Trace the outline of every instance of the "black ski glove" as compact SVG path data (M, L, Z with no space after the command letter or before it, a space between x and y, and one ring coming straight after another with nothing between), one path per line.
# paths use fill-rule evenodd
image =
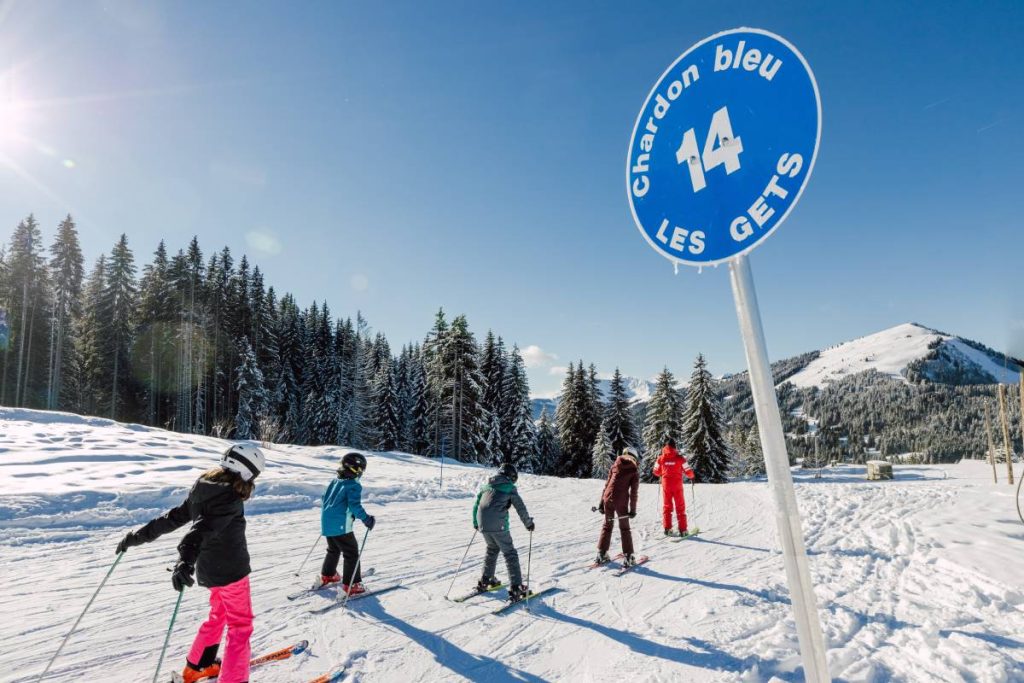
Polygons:
M636 516L637 514L634 510L633 512L629 512L628 515L629 519L634 519Z
M116 550L116 554L120 554L126 552L128 548L137 546L145 543L133 532L128 532L121 540L118 544Z
M525 526L525 527L529 532L533 532L535 529L535 524L533 520L531 519Z
M364 521L364 524L368 530L372 530L375 525L375 517L369 514Z
M194 582L193 575L194 571L194 567L182 560L178 560L172 573L172 585L176 591L183 591L186 586L193 586Z
M597 511L602 514L604 514L605 510L604 509L604 504L603 500L601 501L600 501L597 507Z
M479 525L475 522L474 521L473 527L475 531L478 531L479 529Z

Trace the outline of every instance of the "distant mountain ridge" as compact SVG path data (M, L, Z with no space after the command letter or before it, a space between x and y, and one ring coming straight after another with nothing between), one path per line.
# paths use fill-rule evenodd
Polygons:
M905 323L827 348L773 362L773 369L777 383L789 382L797 388L819 387L857 373L874 370L884 375L909 381L927 381L939 384L968 385L1018 382L1024 361L1002 354L976 341L938 331L916 323ZM649 400L654 388L653 381L624 376L631 401L640 403ZM547 408L551 415L559 402L557 396L533 396L535 417L539 417L540 409ZM600 379L602 394L606 396L610 379ZM726 378L746 375L745 371Z

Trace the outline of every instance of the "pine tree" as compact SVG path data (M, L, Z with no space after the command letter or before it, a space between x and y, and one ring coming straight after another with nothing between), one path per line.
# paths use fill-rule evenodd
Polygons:
M235 439L254 439L258 437L258 428L260 420L267 413L268 398L264 383L263 375L258 366L255 354L247 337L243 337L239 347L240 364L236 372L236 382L235 386L238 398L238 411L235 417Z
M722 422L718 398L715 390L714 381L706 367L706 362L702 354L697 357L688 390L687 403L684 415L683 440L685 444L690 465L694 471L698 482L713 483L726 483L732 452L722 435Z
M592 457L591 453L596 435L592 430L592 395L587 374L581 361L577 369L570 364L563 386L563 390L556 411L556 421L562 459L558 469L560 476L582 478L589 477Z
M53 299L50 353L50 368L47 405L49 409L66 408L71 404L64 391L65 374L77 368L74 339L75 335L74 325L82 313L82 287L84 275L84 262L75 225L71 216L67 215L58 228L58 232L51 249L50 273L53 284ZM78 384L73 377L70 384Z
M482 407L491 417L488 421L488 450L495 465L510 457L510 446L508 436L512 427L512 421L505 411L506 360L502 341L489 330L480 354L480 373L483 379Z
M375 449L381 451L393 451L398 449L400 436L400 410L398 397L395 365L390 358L385 357L382 361L376 378L375 397L375 416L376 426L374 435L376 439Z
M435 316L434 325L424 340L422 352L427 384L430 420L432 429L431 444L431 452L436 456L442 456L447 450L447 431L443 425L449 425L450 403L445 403L444 399L447 371L445 351L449 326L443 309L439 309Z
M8 340L10 352L4 354L3 391L0 402L10 405L40 408L46 406L47 375L49 355L48 343L50 335L50 284L43 249L42 236L34 216L30 215L19 223L12 236L6 259L6 291L0 293L0 299L5 302L8 313Z
M552 475L557 473L560 467L561 457L559 442L553 425L545 407L542 411L537 428L537 466L533 472L539 474Z
M109 405L108 393L110 385L106 371L107 335L107 322L109 318L105 305L104 292L107 286L107 263L105 255L100 255L91 271L86 284L83 305L83 314L76 340L78 351L76 355L80 361L80 367L78 372L79 382L76 393L76 411L85 414L97 414L102 405Z
M445 362L445 377L444 390L441 396L442 406L450 406L448 426L453 456L458 460L483 463L487 461L486 440L490 416L482 407L483 380L479 367L479 350L464 314L454 318L445 340L443 355Z
M532 417L532 404L529 393L529 385L524 362L518 347L514 345L508 357L507 366L504 371L504 383L499 409L508 419L501 435L505 443L505 461L510 462L527 471L532 471L537 463L537 433Z
M666 366L655 381L655 388L647 408L643 432L644 451L641 466L641 481L654 482L653 467L664 445L668 439L678 440L682 418L682 399L679 392L676 388L674 376Z
M598 479L606 479L615 456L615 452L606 428L606 424L602 423L600 428L592 450L592 468L591 477Z
M756 423L749 428L745 439L747 448L743 458L745 463L744 476L764 476L766 473L766 466L757 425Z
M409 451L415 454L424 455L429 453L432 441L431 403L426 378L426 372L424 368L421 355L418 351L414 351L410 372L409 393L411 401L409 412L409 441L406 447Z
M144 266L139 291L139 304L136 325L135 349L133 354L138 366L138 372L143 384L142 390L145 403L145 419L148 424L160 424L165 416L166 402L174 387L173 379L165 373L174 365L173 339L174 329L173 294L165 243L161 241L155 253L153 262Z
M608 400L604 412L604 428L611 443L612 453L620 454L626 446L636 445L637 441L630 403L626 388L620 370L616 368L610 383Z
M122 234L111 253L104 292L104 308L110 315L108 324L111 371L110 419L118 419L118 415L129 415L133 405L133 378L130 353L135 317L137 286L135 280L135 267L133 254L129 248L126 235Z

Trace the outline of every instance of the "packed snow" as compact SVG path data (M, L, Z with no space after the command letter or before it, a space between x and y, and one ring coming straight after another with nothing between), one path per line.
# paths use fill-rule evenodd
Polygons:
M267 451L271 464L247 509L256 623L255 653L308 638L309 652L254 672L255 683L305 681L345 664L349 681L802 681L795 633L767 488L763 480L686 489L692 524L703 528L699 537L674 543L660 536L657 487L642 485L636 536L638 551L652 556L650 562L617 579L608 568L588 570L600 522L589 510L598 500L601 482L522 475L519 488L537 523L529 565L533 586L557 589L534 604L497 617L488 613L505 598L502 592L458 604L443 599L452 580L458 593L475 583L483 550L478 538L460 575L452 574L472 535L470 512L473 495L490 470L446 462L443 477L437 460L396 453L372 454L364 480L364 504L379 520L367 543L365 563L377 571L366 583L372 588L401 582L403 588L316 616L309 609L334 601L334 593L289 601L285 597L310 581L321 558L322 544L299 578L294 573L319 532L318 500L342 449L274 446ZM1003 464L995 485L988 463L972 461L950 466L895 466L895 481L866 483L862 466L827 468L821 480L796 469L797 489L833 678L848 681L1011 681L1024 679L1024 593L1020 573L1024 526L1017 520ZM214 462L223 441L69 415L0 408L0 680L34 681L110 565L123 532L179 501L195 477ZM175 558L179 532L128 552L45 681L150 680L175 599L166 570ZM179 667L206 608L206 590L187 589L163 674ZM529 535L513 519L513 531L526 569Z
M897 379L904 379L903 372L909 364L928 355L930 351L929 345L938 340L952 346L966 361L974 364L1002 383L1016 383L1019 379L1018 372L1002 367L986 354L969 346L958 339L913 323L906 323L823 350L817 358L787 380L798 388L822 387L825 383L869 370L874 370Z

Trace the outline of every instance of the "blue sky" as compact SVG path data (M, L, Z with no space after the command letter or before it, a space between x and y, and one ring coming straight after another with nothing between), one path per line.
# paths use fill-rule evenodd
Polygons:
M798 46L816 73L825 112L821 148L810 186L784 226L751 256L771 355L778 359L912 320L1024 355L1024 306L1016 293L1023 247L1021 210L1024 106L1024 4L1017 2L675 3L207 3L51 2L0 2L0 236L34 211L48 239L65 212L76 217L90 261L125 231L140 261L147 260L161 237L176 247L197 234L206 253L225 244L256 261L278 289L292 291L303 304L326 298L337 314L363 313L396 344L423 336L437 308L466 313L478 336L490 328L530 350L532 389L544 393L558 388L558 367L578 358L637 376L651 376L665 364L682 376L702 351L716 373L744 369L743 357L726 269L679 270L650 249L634 227L624 192L623 166L633 122L653 82L682 51L709 34L743 25L774 30Z

